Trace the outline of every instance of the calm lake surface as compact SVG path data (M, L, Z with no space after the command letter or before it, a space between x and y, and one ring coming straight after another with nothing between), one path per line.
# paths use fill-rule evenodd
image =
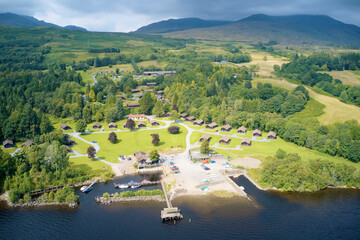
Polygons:
M238 184L244 186L252 201L240 198L221 199L214 197L182 197L175 200L173 204L181 209L184 219L174 225L162 223L160 219L160 210L165 207L165 203L154 202L138 203L122 203L106 206L95 204L94 197L106 192L112 193L116 192L112 182L105 184L96 184L94 190L88 194L78 193L80 197L80 205L76 210L63 207L52 207L17 209L10 209L4 206L0 206L0 239L96 239L231 239L360 239L360 190L340 189L330 189L315 193L291 193L263 192L258 190L244 177L235 180ZM143 180L141 176L129 176L113 181L118 183L133 180Z

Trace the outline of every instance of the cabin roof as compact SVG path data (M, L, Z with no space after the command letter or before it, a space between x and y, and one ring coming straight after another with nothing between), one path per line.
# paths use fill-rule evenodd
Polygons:
M224 136L218 141L221 142L229 142L230 140L230 136Z

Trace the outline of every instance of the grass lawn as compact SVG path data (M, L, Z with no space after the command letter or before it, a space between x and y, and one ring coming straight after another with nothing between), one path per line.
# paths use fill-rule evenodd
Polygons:
M325 112L317 117L321 124L325 124L325 125L334 123L339 122L343 122L354 119L360 122L360 107L351 104L347 104L342 102L334 97L324 95L316 92L312 88L306 87L309 92L311 98L324 105L323 112ZM252 84L256 84L257 82L270 83L275 85L284 87L286 89L293 89L298 85L284 80L284 81L273 79L267 78L269 79L256 79Z
M155 130L144 130L128 132L116 132L119 142L115 144L110 143L108 140L108 133L91 134L82 136L85 139L89 141L95 141L99 144L101 149L97 154L97 156L107 161L116 163L120 161L118 161L118 155L131 155L137 151L142 151L146 152L155 149L159 150L168 148L173 147L180 147L185 148L185 138L187 131L184 127L180 126L180 133L174 135L167 132L167 129ZM151 133L155 133L159 134L160 140L159 146L153 146L151 142L152 140Z
M91 145L88 144L78 139L70 137L71 138L77 143L75 145L71 146L71 149L76 151L77 152L81 154L87 154L87 148L91 146ZM82 138L85 135L81 135Z
M85 83L89 83L90 84L94 83L94 79L89 72L86 72L82 70L80 71L76 71L81 74L82 79Z
M338 163L345 163L351 165L355 167L360 168L360 163L354 163L346 159L339 157L334 157L327 154L323 153L303 147L297 145L293 143L287 142L281 139L276 140L270 140L270 143L266 142L252 142L252 147L243 147L243 151L235 150L228 150L216 149L217 152L225 156L229 156L233 158L239 157L243 157L247 156L257 158L260 160L264 160L268 156L274 156L279 148L280 148L288 153L298 153L302 160L307 161L315 159L319 159L326 160Z
M335 71L325 72L323 73L327 73L330 75L335 79L337 79L341 80L344 85L360 86L360 71L349 71L343 70L345 71Z
M97 176L101 175L101 173L106 173L104 172L112 171L111 167L109 165L98 160L94 160L90 159L87 157L76 157L72 158L69 158L69 162L71 167L84 170L87 174Z
M294 116L296 116L300 118L304 118L317 117L323 114L324 113L323 109L325 108L325 105L311 98L307 103L305 106L305 109L300 112L295 113Z

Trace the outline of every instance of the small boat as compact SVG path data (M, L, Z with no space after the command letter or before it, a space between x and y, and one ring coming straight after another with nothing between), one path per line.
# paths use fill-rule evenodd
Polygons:
M208 187L202 187L201 190L203 191L207 191L208 189Z
M83 186L86 187L85 189L81 190L83 193L87 193L91 191L92 189L93 191L93 187L87 186Z
M87 187L88 186L82 186L80 189L81 192L84 192Z
M240 189L244 191L245 188L243 186L239 186Z
M136 185L132 185L131 188L136 189L134 188L139 188L143 185L139 184L134 184Z
M138 183L132 180L127 184L131 185L138 184Z
M129 188L129 185L121 184L123 185L118 185L118 188L121 189L125 189Z
M144 184L149 183L151 182L145 179L140 183Z

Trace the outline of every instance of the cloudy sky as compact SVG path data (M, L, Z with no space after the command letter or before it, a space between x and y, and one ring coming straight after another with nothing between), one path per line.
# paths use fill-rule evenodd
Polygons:
M11 12L26 15L30 15L44 21L54 23L61 26L70 25L75 25L87 28L92 31L109 31L124 32L133 31L140 27L156 21L172 18L197 17L205 19L226 20L238 20L253 14L263 13L270 15L315 14L321 14L328 15L338 20L360 26L360 0L133 0L132 0L0 0L0 12Z

